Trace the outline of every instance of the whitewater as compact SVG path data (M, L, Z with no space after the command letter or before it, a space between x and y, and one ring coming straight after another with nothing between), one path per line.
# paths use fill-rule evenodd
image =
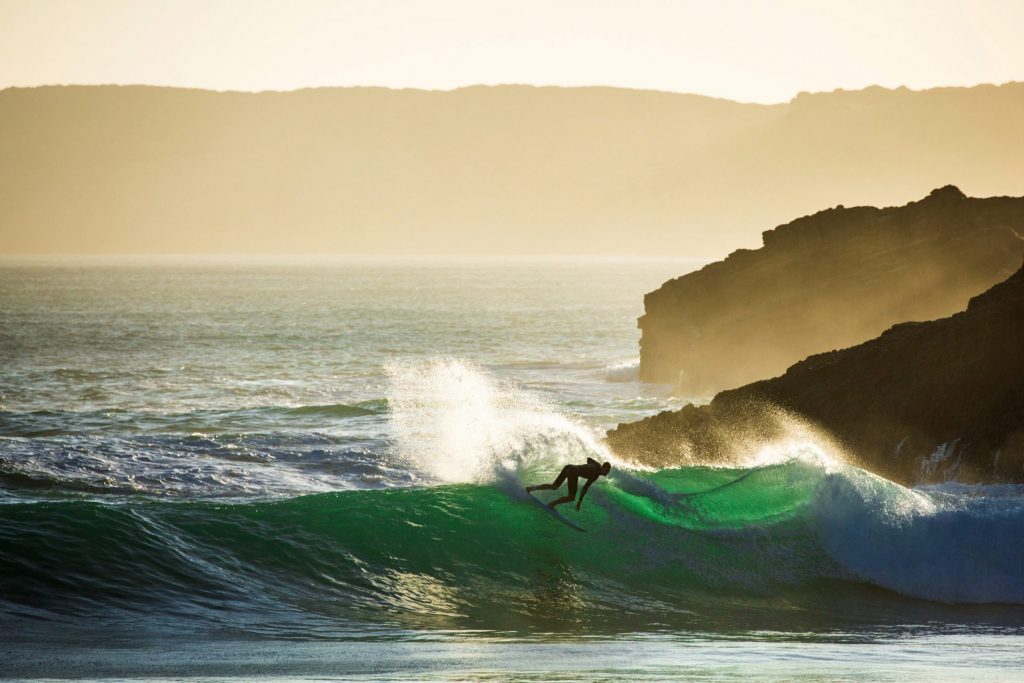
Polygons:
M794 417L786 437L769 443L737 443L734 462L712 466L698 460L659 470L618 458L602 442L605 429L708 397L674 396L672 387L639 383L635 357L643 293L701 264L697 261L551 260L106 258L102 259L9 259L0 263L0 660L3 677L242 677L489 678L511 673L530 678L764 677L785 680L822 675L868 680L1014 679L1024 661L1024 487L1006 484L903 487L857 467L856 456ZM612 462L612 475L594 485L580 511L565 511L589 533L576 534L529 504L523 486L551 480L563 464L589 458ZM572 668L580 651L590 664Z

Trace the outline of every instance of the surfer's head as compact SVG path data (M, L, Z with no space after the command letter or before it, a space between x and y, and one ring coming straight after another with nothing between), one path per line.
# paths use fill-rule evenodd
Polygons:
M609 462L604 462L601 466L601 474L607 476L611 470L611 466Z

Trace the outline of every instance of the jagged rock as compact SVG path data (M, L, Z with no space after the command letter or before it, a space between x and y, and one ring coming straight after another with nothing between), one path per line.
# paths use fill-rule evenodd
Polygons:
M645 297L645 313L641 318L641 377L647 381L674 383L685 396L710 396L717 391L781 373L787 366L808 355L869 340L893 324L906 320L925 320L945 316L963 308L968 299L1007 277L1018 265L1024 252L1024 198L967 198L958 188L946 185L919 201L895 208L854 207L828 209L763 233L763 248L737 251L722 261L666 283Z
M954 479L972 482L1008 481L1024 482L1024 270L1023 266L1009 278L970 300L966 310L944 319L897 324L876 339L845 349L814 355L790 367L782 376L719 393L709 405L662 413L638 422L620 425L608 434L609 445L622 456L659 465L730 460L743 442L763 443L784 436L794 423L790 416L810 422L832 436L864 467L893 480L909 483ZM941 197L951 197L951 191L943 189Z

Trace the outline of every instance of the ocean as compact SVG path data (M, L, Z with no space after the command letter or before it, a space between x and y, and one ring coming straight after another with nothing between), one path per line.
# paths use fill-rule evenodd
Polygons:
M672 387L638 382L636 317L643 313L643 294L703 264L701 260L100 257L92 258L5 258L0 264L0 672L4 679L295 680L662 680L1023 680L1024 672L1024 487L1004 484L902 487L856 467L854 458L807 429L772 444L750 444L728 468L695 461L660 471L616 459L600 441L607 428L710 397L675 396ZM527 500L523 485L550 481L565 462L612 461L612 474L594 484L580 510L561 508L585 533L566 527Z

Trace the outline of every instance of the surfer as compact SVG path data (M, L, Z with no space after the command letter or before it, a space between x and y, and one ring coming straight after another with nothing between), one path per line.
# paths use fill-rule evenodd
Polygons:
M577 512L591 484L601 476L607 476L611 469L610 463L606 462L602 464L588 456L586 465L565 465L553 483L530 486L525 487L527 492L538 490L558 490L564 481L568 481L568 495L552 501L547 506L553 510L559 504L573 501L576 496L578 481L581 477L587 480L583 488L576 506Z

